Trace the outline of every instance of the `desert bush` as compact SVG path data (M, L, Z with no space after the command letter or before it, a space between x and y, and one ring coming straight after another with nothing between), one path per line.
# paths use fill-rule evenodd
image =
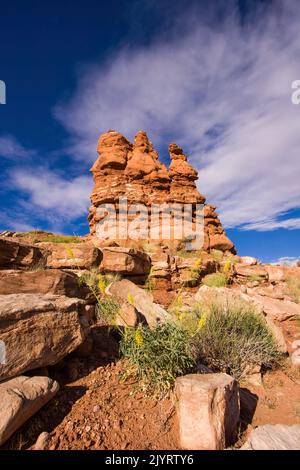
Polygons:
M155 391L161 395L165 395L172 387L177 377L186 373L193 367L194 362L189 344L189 333L173 323L167 323L158 326L154 329L141 325L137 328L125 328L121 335L120 352L127 360L130 367L138 379L139 386L145 391L151 392Z
M79 237L75 236L55 235L48 235L43 241L54 243L82 243L83 240Z
M84 284L91 288L96 294L100 294L105 292L106 287L113 282L119 281L121 278L121 276L117 274L101 274L97 268L92 269L84 271L81 275L79 279L80 284Z
M291 297L294 302L298 303L300 298L300 279L296 277L292 276L289 276L286 280L286 293Z
M232 263L230 259L227 259L224 264L222 271L227 277L230 276L232 268Z
M116 301L111 297L104 295L98 299L98 300L96 308L96 318L99 320L103 320L110 325L114 325L115 323L116 318L120 310L120 306L117 301Z
M223 256L224 256L223 252L221 250L213 249L210 252L210 254L213 258L215 261L219 262L223 260Z
M214 273L206 275L202 280L202 283L207 286L212 287L222 287L227 285L228 281L228 277L225 273L221 272L216 272L218 273Z
M97 301L96 310L96 318L100 320L105 320L108 324L113 324L120 309L120 305L110 296L106 295L105 291L107 286L111 283L116 281L120 279L120 276L111 274L104 275L99 273L97 269L93 269L88 271L83 272L79 279L79 283L83 284L88 286L94 295Z
M140 245L140 249L148 253L155 253L159 250L159 246L156 244L146 241L142 241Z
M210 303L208 310L206 305L202 306L198 304L198 316L199 318L193 341L194 352L199 361L214 369L223 371L233 376L237 379L243 378L250 369L257 365L263 365L270 368L278 364L281 356L276 347L276 343L264 319L260 314L256 312L255 308L251 305L233 300L225 302L218 301Z

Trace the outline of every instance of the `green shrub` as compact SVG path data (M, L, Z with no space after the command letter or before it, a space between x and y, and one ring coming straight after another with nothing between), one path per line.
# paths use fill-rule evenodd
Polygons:
M199 316L198 326L193 341L196 355L201 362L215 369L223 371L233 376L237 379L242 379L253 366L262 364L266 367L273 367L278 364L281 356L276 347L276 342L268 328L264 318L258 313L252 305L235 301L227 301L227 303L217 302L211 303L208 311L205 305L203 309L204 313L201 316L201 304L198 308Z
M228 282L228 278L226 274L224 273L219 272L215 273L209 274L204 277L202 281L203 284L210 287L221 287L226 286Z
M103 295L100 299L99 297L96 308L96 318L99 320L105 320L105 322L111 325L114 325L117 316L120 310L120 306L117 301L116 301L111 297Z
M289 295L292 299L294 302L298 303L300 298L300 279L296 277L292 276L291 276L286 279L286 286L287 284L286 291L287 295Z
M55 243L82 243L83 240L79 237L75 236L55 235L48 235L43 241Z
M105 291L107 286L111 283L116 281L120 279L120 276L111 274L104 275L99 273L97 269L93 269L88 271L83 272L79 279L79 283L83 284L88 286L94 295L97 301L96 310L96 318L105 320L108 324L113 324L120 309L120 305L110 296L106 295Z
M227 277L230 276L232 268L232 263L230 259L227 259L224 264L222 271Z
M194 363L189 343L189 334L178 326L172 323L167 323L162 325L158 325L155 329L151 329L147 326L140 326L137 328L125 328L123 331L120 344L120 352L128 361L138 379L140 387L144 390L149 392L154 390L164 396L171 389L177 376L186 374L193 367Z
M210 252L211 255L215 261L219 262L223 260L224 253L220 250L214 249L213 248Z

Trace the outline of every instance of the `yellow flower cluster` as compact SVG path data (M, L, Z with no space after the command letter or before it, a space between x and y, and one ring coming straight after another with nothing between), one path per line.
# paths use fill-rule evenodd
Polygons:
M74 258L75 257L73 252L71 248L68 246L65 247L68 257L70 258Z
M140 330L138 328L135 333L135 340L138 346L141 347L143 344L143 338Z
M105 292L106 286L106 282L104 276L101 275L101 273L98 277L98 287L99 291L103 294Z

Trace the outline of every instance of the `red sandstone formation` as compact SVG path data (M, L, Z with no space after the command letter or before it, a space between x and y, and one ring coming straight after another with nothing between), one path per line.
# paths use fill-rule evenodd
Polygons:
M139 131L135 138L134 144L130 143L125 137L116 131L111 130L100 136L97 149L99 157L91 168L94 178L95 185L91 197L91 205L89 213L89 219L91 234L96 235L96 226L103 216L97 213L97 207L103 204L114 204L118 212L120 196L127 196L128 204L137 203L145 204L150 212L150 205L154 203L167 205L175 203L184 204L193 204L193 222L196 204L204 204L204 227L205 235L203 248L207 250L214 249L235 252L234 245L227 237L213 206L205 204L205 197L198 192L195 182L198 178L198 173L189 163L181 148L174 143L170 144L169 149L171 163L168 171L164 164L159 161L158 154L154 149L145 132Z

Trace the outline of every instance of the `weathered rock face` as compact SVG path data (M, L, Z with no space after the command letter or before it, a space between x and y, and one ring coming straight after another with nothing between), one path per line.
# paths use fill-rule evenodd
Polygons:
M19 294L23 293L28 294L38 293L43 294L48 294L63 295L69 297L76 297L85 299L92 295L87 286L80 285L79 280L77 275L73 273L55 269L51 269L47 270L28 271L18 270L0 270L0 295Z
M260 265L237 264L235 265L234 266L234 274L237 278L238 282L245 283L248 281L255 281L261 283L259 282L267 281L268 279L268 274L264 267Z
M264 267L267 272L269 277L269 281L273 283L285 281L289 278L294 277L299 279L300 281L300 271L298 267L287 266L265 265Z
M143 290L127 279L124 279L113 283L106 289L107 294L111 296L119 302L121 306L120 320L124 319L124 322L119 321L118 324L126 324L127 326L131 326L140 321L149 325L149 327L155 327L158 323L163 323L169 319L169 313L159 305L153 302L151 296ZM130 308L128 304L134 308Z
M95 267L99 267L102 259L102 252L90 242L80 243L55 243L41 242L38 246L47 250L48 255L46 259L46 268L63 269L89 269Z
M0 384L0 446L21 426L54 396L59 391L59 384L47 377L30 377L20 376Z
M240 416L238 387L237 383L233 378L226 374L219 373L217 374L192 374L177 378L176 383L176 393L178 401L178 415L180 439L180 444L183 449L205 450L221 450L233 443L237 437L237 433Z
M88 323L84 315L86 306L84 300L52 295L28 294L0 295L0 381L13 377L23 372L56 363L83 343L88 329Z
M292 425L292 426L280 424L274 425L269 424L258 427L252 431L247 441L240 450L300 450L300 425Z
M143 276L149 273L151 266L151 262L149 256L144 252L138 250L122 247L107 247L103 249L103 259L100 268L102 272L118 273L123 275L132 276Z
M20 269L25 268L31 268L45 263L45 253L43 250L36 246L26 244L0 238L0 268L2 269L7 267L12 268L16 268Z
M154 149L145 132L141 131L137 133L134 144L130 143L124 136L114 131L110 131L100 137L97 150L99 155L91 170L93 174L95 184L91 197L91 205L89 213L89 219L91 234L96 235L97 224L105 219L107 214L98 207L103 204L113 204L116 209L117 215L122 212L119 206L119 198L126 195L128 206L134 203L141 203L147 207L148 214L144 215L148 220L146 224L147 228L146 233L140 239L150 240L155 239L150 231L150 219L149 215L151 204L164 204L169 207L174 203L185 204L192 204L192 223L195 224L196 204L205 204L205 198L198 192L195 181L199 178L197 172L188 162L187 158L180 147L174 143L169 146L171 162L169 170L158 159L158 154ZM204 243L203 248L207 250L214 248L219 250L235 252L234 245L227 237L213 206L205 205L204 212ZM173 239L165 233L160 233L160 240ZM176 225L176 216L171 218L171 226ZM123 238L117 231L115 235L116 240ZM102 232L101 239L112 238L111 234L106 237ZM134 220L136 216L132 215L128 220Z

